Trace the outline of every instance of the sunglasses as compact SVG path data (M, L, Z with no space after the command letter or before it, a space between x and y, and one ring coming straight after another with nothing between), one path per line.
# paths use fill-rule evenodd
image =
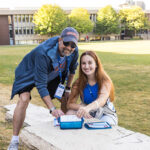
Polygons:
M72 49L73 48L76 48L76 44L75 43L65 42L63 41L64 46L66 46L66 47L70 45Z

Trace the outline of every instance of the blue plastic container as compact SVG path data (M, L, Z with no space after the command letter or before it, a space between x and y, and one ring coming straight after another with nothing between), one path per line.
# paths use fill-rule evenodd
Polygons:
M72 119L68 120L70 119L63 121L65 120L61 119L61 116L59 120L60 124L60 129L81 129L83 125L84 119L83 118L79 118L76 120L70 120Z

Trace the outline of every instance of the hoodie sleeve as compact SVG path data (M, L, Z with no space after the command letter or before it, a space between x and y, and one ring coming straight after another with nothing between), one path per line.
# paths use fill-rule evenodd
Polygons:
M50 66L49 68L50 65L46 56L39 53L37 53L35 57L35 73L34 77L36 88L37 88L39 93L42 99L44 96L48 96L49 94L47 87L48 77L48 73L50 70L49 71Z

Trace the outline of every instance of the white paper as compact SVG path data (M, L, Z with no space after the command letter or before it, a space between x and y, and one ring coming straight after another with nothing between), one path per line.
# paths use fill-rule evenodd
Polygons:
M64 115L60 117L60 121L63 122L70 122L81 121L81 118L79 118L75 115Z
M89 123L88 126L92 128L105 128L110 127L106 124L108 123L102 122L100 123Z
M60 125L58 121L58 119L54 118L54 127L59 126Z

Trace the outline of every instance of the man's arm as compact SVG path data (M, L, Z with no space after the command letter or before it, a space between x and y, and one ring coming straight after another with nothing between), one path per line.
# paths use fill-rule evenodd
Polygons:
M46 58L47 60L46 56L42 55L39 53L37 53L35 59L35 65L36 63L35 70L35 74L34 79L36 87L37 88L40 95L42 99L48 108L49 109L50 109L54 108L51 114L57 118L61 115L65 114L59 109L55 109L55 108L51 100L51 98L48 91L47 87L48 69L49 63L47 63Z
M74 74L69 74L67 83L67 87L71 87L72 82L74 77Z
M52 109L50 108L55 107L51 100L51 97L49 95L42 98L42 99L46 105L48 109Z
M51 100L51 97L49 95L42 98L42 99L48 108L49 109L55 108L55 107ZM61 115L65 115L64 114L60 109L54 109L51 114L57 118L61 116Z

